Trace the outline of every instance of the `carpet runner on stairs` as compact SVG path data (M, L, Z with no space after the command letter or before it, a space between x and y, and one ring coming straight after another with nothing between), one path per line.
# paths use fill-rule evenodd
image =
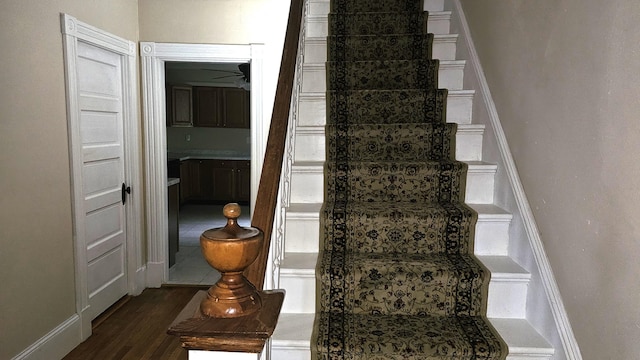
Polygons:
M489 273L473 255L473 231L477 215L463 203L467 165L455 160L455 124L445 123L446 90L437 89L438 61L430 58L433 35L426 33L426 15L419 0L332 0L329 21L327 76L328 102L325 201L321 214L321 252L318 264L318 304L314 330L313 357L319 359L488 359L506 359L507 349L485 318Z

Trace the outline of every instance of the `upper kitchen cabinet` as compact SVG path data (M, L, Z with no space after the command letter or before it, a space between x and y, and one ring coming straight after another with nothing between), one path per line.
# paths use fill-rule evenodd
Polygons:
M247 128L250 128L250 103L249 92L243 89L238 88L218 87L194 87L194 126L201 127Z
M198 127L220 127L222 122L223 115L222 96L222 88L212 87L194 87L194 98L195 118L194 125Z
M167 114L166 112L168 126L183 127L193 126L192 95L192 87L188 86L184 86L168 86L166 90L167 96Z
M223 97L224 127L235 128L250 128L250 102L249 91L239 88L223 88L222 95Z

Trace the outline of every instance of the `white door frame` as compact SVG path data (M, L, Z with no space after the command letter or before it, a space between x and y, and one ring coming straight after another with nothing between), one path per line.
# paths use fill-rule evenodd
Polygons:
M253 210L263 161L269 122L263 120L263 44L231 45L140 42L140 49L142 64L142 85L145 144L145 164L146 184L145 182L147 245L147 287L159 287L168 280L168 218L166 153L165 86L165 61L186 62L229 63L250 62L251 82L250 103L251 101L251 197L250 206Z
M138 295L144 288L144 265L142 261L142 242L141 223L142 218L140 208L142 196L139 166L139 125L137 107L136 66L136 50L135 43L111 34L82 22L67 14L61 14L61 30L63 34L63 41L65 60L65 77L67 93L67 112L72 188L72 201L75 272L76 309L81 325L81 340L86 339L91 333L91 318L83 314L88 310L89 298L87 283L87 250L85 245L83 226L82 165L82 158L80 129L79 98L76 57L78 42L84 42L121 55L123 75L123 110L125 153L125 182L133 189L125 205L126 219L127 274L129 295Z

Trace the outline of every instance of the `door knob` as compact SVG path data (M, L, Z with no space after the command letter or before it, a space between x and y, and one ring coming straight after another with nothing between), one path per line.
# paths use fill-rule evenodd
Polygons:
M131 188L130 186L126 186L125 183L122 183L121 192L121 196L122 204L124 205L126 201L126 195L131 193Z

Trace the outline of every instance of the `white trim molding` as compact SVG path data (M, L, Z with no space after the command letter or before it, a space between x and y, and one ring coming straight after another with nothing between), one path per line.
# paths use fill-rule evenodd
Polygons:
M553 324L557 333L552 334L544 329L546 324L539 325L538 329L555 347L557 356L571 360L582 360L582 356L571 326L551 267L543 245L541 237L521 181L511 152L494 102L476 50L466 18L460 0L450 0L457 18L459 29L465 43L469 62L474 73L477 90L481 97L482 105L488 114L489 124L493 131L501 159L500 163L504 168L517 208L509 210L520 216L526 237L529 244L536 269L529 269L534 275L538 275L545 294L536 294L544 298L553 318ZM532 290L529 296L536 296ZM540 313L536 317L543 317ZM536 326L535 322L530 320ZM561 350L562 354L558 354Z
M55 328L11 359L14 360L41 360L58 359L62 358L75 348L79 344L80 332L80 318L78 314L74 314Z
M140 49L142 64L142 75L143 120L145 143L145 161L144 165L146 177L145 192L146 204L147 254L146 283L148 287L158 287L168 280L168 219L166 155L165 80L164 66L166 61L185 62L229 63L250 62L251 80L250 100L251 104L251 197L250 206L253 210L262 165L269 126L269 121L263 118L263 44L230 45L170 43L140 42Z
M78 102L77 71L76 59L78 42L82 41L120 55L122 64L123 108L125 152L125 181L132 189L131 197L125 206L126 212L126 235L128 292L133 295L139 294L144 288L144 283L136 279L142 278L136 274L143 268L142 255L142 230L139 224L143 221L140 208L142 199L141 194L139 141L139 127L137 103L138 95L136 83L136 50L135 43L121 38L82 22L67 14L60 15L65 61L65 76L67 96L67 111L71 167L74 232L76 303L76 311L80 325L80 334L78 343L91 335L91 318L83 315L89 307L89 296L87 286L87 262L86 249L82 240L83 233L80 228L82 221L83 207L81 183L82 171L81 149Z

